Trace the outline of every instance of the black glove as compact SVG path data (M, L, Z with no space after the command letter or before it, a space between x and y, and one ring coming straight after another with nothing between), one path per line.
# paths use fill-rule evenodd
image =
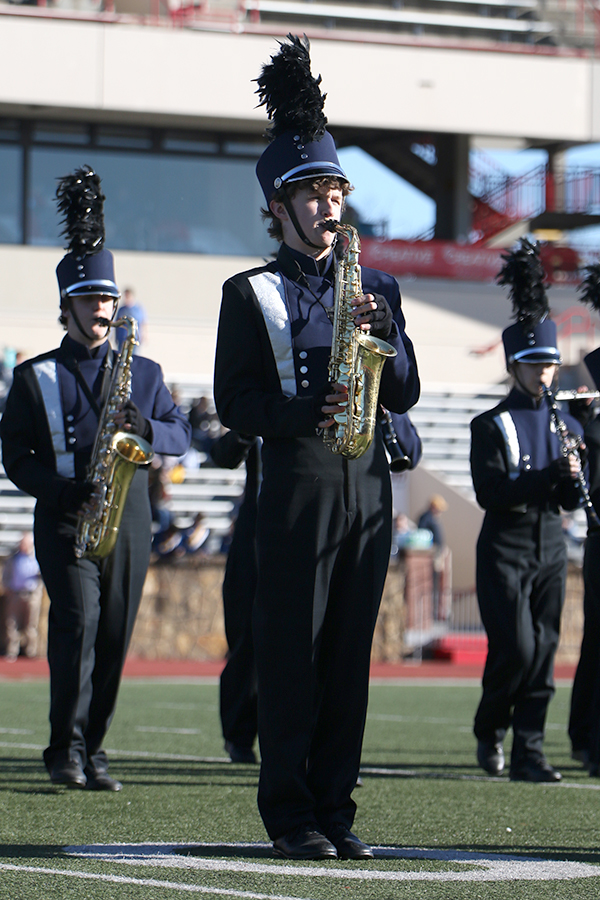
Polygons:
M377 309L372 311L371 316L371 328L370 333L375 337L383 339L387 339L392 329L393 321L393 316L392 311L387 301L384 296L377 294L373 294L374 302L377 302Z
M132 432L144 438L148 437L151 431L151 426L148 420L142 414L138 407L129 399L122 407L122 411L125 415L125 420L123 424L130 424Z
M90 482L84 481L82 482L73 482L65 485L60 494L58 501L61 511L68 513L77 513L81 508L84 503L88 502L95 486Z
M570 468L569 460L567 456L562 456L552 461L548 468L551 484L554 485L563 480L572 480L573 478Z

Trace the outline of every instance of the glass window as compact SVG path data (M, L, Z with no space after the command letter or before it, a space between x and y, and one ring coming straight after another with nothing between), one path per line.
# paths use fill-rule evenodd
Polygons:
M21 199L22 187L22 149L18 146L2 145L0 149L0 243L21 243L22 237Z
M197 158L152 154L124 153L96 150L77 151L35 147L31 153L31 182L28 243L42 245L61 245L59 221L54 201L57 179L85 163L96 169L100 175L106 199L105 212L107 248L114 249L264 256L273 251L274 246L260 218L260 207L264 202L256 176L254 161L217 158Z
M32 134L32 140L36 142L77 144L80 145L88 144L90 140L89 126L82 124L37 123L34 128Z
M180 152L211 154L216 154L219 149L217 141L204 140L183 134L172 133L168 133L165 137L162 145L164 150Z
M142 129L134 129L101 127L97 129L96 137L96 141L99 146L120 148L141 149L152 149L152 138L149 131Z
M0 140L5 140L16 141L20 140L21 132L20 123L16 120L0 119Z

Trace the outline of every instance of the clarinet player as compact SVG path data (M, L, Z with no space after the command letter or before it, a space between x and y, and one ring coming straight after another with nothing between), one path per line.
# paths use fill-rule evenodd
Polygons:
M483 677L483 692L474 723L478 763L488 774L500 775L504 768L504 738L510 726L514 732L509 775L512 781L557 782L562 777L545 758L543 744L546 711L554 692L553 671L566 578L567 558L559 509L572 510L581 504L578 480L581 470L578 456L564 451L543 392L552 385L561 361L555 324L550 319L538 247L523 238L515 252L504 256L505 263L498 277L499 284L510 286L516 322L502 333L506 362L513 384L507 399L472 421L471 468L477 500L486 512L477 547L476 583L479 607L488 638L488 651ZM562 417L573 436L581 432L576 420L566 414Z
M253 632L258 684L258 723L261 759L258 805L276 854L291 859L372 858L372 849L351 832L356 807L351 795L357 780L366 714L371 641L389 558L391 535L391 495L389 470L380 430L363 457L349 460L328 450L318 430L333 424L333 414L342 413L348 394L328 381L336 261L331 223L340 219L349 186L323 115L323 97L311 73L307 43L290 36L258 80L261 97L274 121L270 142L260 159L256 171L264 193L270 233L281 243L275 262L233 277L224 284L218 335L215 374L215 398L221 422L235 432L262 436L262 478L257 517L258 582L253 614ZM355 324L393 345L398 354L384 364L380 400L393 412L404 413L418 400L419 384L413 348L405 333L398 286L392 278L375 270L361 269L365 294L355 299ZM304 113L312 107L312 122Z
M60 295L60 321L67 333L59 347L17 366L0 427L4 466L9 477L18 487L36 498L34 529L36 555L49 597L48 656L50 671L50 742L43 755L52 784L78 789L119 791L123 785L108 774L108 760L102 745L115 708L121 672L137 612L150 555L151 523L146 467L137 467L127 498L115 548L105 559L77 558L74 551L79 514L97 512L97 497L87 471L103 405L110 400L111 371L117 362L108 342L109 324L116 311L120 294L115 278L113 256L104 246L103 197L98 176L86 165L60 181L57 193L69 250L56 268ZM190 428L165 386L159 365L136 355L131 362L132 395L114 416L116 426L146 439L157 453L183 455L189 446Z

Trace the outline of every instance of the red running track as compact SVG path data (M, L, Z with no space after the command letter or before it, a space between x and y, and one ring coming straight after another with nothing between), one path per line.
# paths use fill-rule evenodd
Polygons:
M483 670L483 663L462 664L445 661L425 661L421 663L376 663L371 668L372 678L413 679L422 678L443 679L471 679L480 680ZM124 669L124 678L177 678L218 677L224 665L223 661L211 662L187 660L155 660L127 657ZM0 680L48 679L49 674L47 661L43 659L30 660L22 657L14 662L8 662L5 657L0 657ZM555 667L555 678L563 680L572 680L576 666L572 665L560 665Z

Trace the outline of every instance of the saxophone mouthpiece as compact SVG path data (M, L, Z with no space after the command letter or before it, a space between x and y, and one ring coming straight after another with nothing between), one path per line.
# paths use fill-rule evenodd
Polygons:
M324 222L323 225L324 230L334 233L338 232L338 228L339 222L333 219L329 219Z
M96 319L96 322L104 327L109 327L113 324L111 321L105 318L101 317L100 317Z

